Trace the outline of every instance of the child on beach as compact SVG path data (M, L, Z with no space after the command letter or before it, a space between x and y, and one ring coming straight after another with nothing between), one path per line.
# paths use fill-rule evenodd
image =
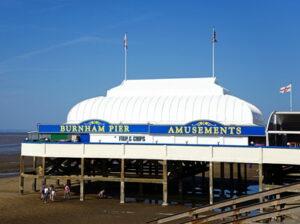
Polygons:
M64 184L64 199L68 199L66 198L70 199L70 187L66 184Z
M40 188L41 200L45 199L44 198L44 192L45 186L46 186L44 182L43 182Z
M96 195L101 199L106 198L105 191L105 189L103 189Z
M56 194L54 185L50 185L50 200L53 201L54 201L55 196Z
M47 203L48 202L49 192L50 194L48 186L46 185L44 189L43 199L44 203Z

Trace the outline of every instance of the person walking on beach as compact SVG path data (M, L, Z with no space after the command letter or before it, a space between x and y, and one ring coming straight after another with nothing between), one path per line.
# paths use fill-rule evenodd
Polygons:
M54 201L55 196L56 194L54 185L50 185L50 190L49 188L50 192L49 191L50 195L50 200L53 201Z
M50 194L49 187L46 185L44 189L44 195L43 199L44 203L47 203L48 202L49 192Z
M42 184L40 188L41 200L45 199L44 198L44 190L46 186L45 182L42 182Z
M70 199L70 187L66 184L64 184L64 199Z
M100 190L100 192L96 195L100 198L98 199L102 199L106 198L105 191L105 189L104 189Z

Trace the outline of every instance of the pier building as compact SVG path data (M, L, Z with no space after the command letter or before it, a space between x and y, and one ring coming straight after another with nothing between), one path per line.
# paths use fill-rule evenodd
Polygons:
M85 100L75 105L68 114L66 123L60 124L38 124L37 134L32 134L33 138L22 143L20 163L20 192L24 192L24 178L29 178L33 180L33 190L35 190L37 179L50 179L74 181L80 181L80 200L84 200L85 185L87 181L120 182L120 202L125 203L125 183L138 183L142 192L144 184L150 184L162 185L162 205L168 205L168 181L177 181L177 191L182 193L183 178L188 177L192 178L199 174L209 179L209 201L213 204L214 194L214 167L217 163L220 168L220 179L224 179L224 164L228 164L230 179L233 179L234 164L236 164L238 182L242 180L242 169L244 178L247 178L247 163L258 164L260 191L263 185L263 164L290 164L299 165L297 158L300 154L297 149L265 147L265 130L263 116L259 109L253 105L241 99L230 94L228 90L217 84L215 78L195 78L187 79L125 80L118 86L108 90L106 95ZM33 172L24 172L24 161L31 158L33 162Z

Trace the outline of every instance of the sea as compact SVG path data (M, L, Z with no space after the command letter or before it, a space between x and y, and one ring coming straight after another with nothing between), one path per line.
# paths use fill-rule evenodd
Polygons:
M21 142L27 137L27 133L23 133L23 132L19 133L3 132L4 133L0 133L0 177L14 176L19 174L19 162L21 146Z

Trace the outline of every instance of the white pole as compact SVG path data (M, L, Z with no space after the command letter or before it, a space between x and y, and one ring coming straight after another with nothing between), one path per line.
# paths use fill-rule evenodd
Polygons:
M128 50L127 41L127 33L125 33L123 43L124 47L124 51L125 55L124 53L125 58L123 59L125 59L124 64L125 64L124 67L125 65L124 72L124 77L125 75L124 79L126 82L127 78L127 48Z
M217 42L215 29L213 26L212 41L212 77L215 77L215 43Z
M127 79L127 50L128 49L124 48L125 52L125 82Z
M291 83L290 96L290 111L292 111L292 85Z
M212 76L215 77L214 68L214 53L215 49L214 51L215 47L214 46L215 44L214 40L212 43Z

